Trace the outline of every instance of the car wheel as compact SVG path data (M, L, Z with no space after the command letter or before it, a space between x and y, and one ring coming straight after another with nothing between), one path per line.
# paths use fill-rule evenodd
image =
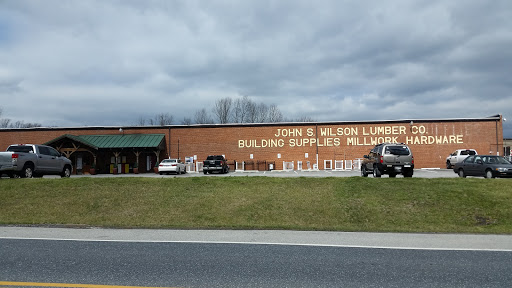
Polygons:
M379 169L375 166L373 170L373 175L375 178L379 178L381 177L381 173Z
M61 177L64 178L69 178L71 174L71 168L69 166L65 166L61 174Z
M362 167L361 165L361 176L364 177L368 177L368 173L363 165Z
M208 172L207 171L203 171L203 172L205 176Z
M160 175L163 175L163 172L159 172Z
M449 160L448 162L447 160L446 165L446 169L448 169L452 168L452 166Z
M389 173L389 177L392 178L396 178L397 174L393 173Z
M464 178L466 178L466 175L463 169L459 169L458 173L459 177Z
M494 176L491 170L486 170L485 174L485 178L489 179L494 178Z
M26 164L21 172L20 177L23 178L32 178L33 176L33 170L32 166Z

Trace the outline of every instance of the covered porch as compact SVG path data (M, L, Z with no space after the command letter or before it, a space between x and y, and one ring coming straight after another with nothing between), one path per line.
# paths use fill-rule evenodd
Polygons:
M90 174L101 173L105 174L120 173L125 173L152 172L154 167L160 162L162 153L165 152L165 134L134 134L112 135L75 135L65 134L43 144L53 147L63 154L73 162L73 170L75 174Z

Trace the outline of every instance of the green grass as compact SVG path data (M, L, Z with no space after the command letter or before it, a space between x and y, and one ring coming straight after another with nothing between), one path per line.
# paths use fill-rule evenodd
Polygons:
M380 179L356 177L346 178L285 178L263 177L191 177L185 178L91 178L49 179L0 179L0 225L78 225L110 227L178 228L191 229L280 229L346 231L407 232L482 233L512 234L512 185L508 179L428 179L412 178Z

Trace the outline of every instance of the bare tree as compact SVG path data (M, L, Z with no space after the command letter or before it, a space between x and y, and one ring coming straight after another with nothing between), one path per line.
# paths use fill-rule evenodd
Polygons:
M269 109L268 114L268 122L273 123L283 122L283 116L281 112L278 107L274 104L272 104Z
M0 128L8 128L11 120L6 118L2 119L0 119Z
M244 122L249 123L256 123L257 121L257 105L251 100L250 100L245 103L245 109L247 113L246 121Z
M140 116L137 121L136 125L139 126L145 126L146 122L146 119L144 117Z
M182 121L181 122L182 125L191 125L192 123L192 119L187 117L184 117Z
M294 121L297 122L315 122L315 121L312 117L308 116L302 116L298 118Z
M217 119L220 124L224 124L229 123L232 108L232 104L233 102L231 98L227 97L225 98L219 99L215 102L215 106L213 109L213 111Z
M233 117L233 122L238 123L244 123L246 115L245 102L247 102L249 97L245 96L243 98L239 98L235 100L234 106Z
M17 121L13 123L11 123L9 124L9 128L26 128L41 127L42 125L38 123L29 123L31 122L26 123L23 121Z
M3 119L1 118L3 111L1 107L0 108L0 128L7 128L9 127L10 119L4 118L6 119Z
M0 118L0 123L0 128L24 128L41 127L42 125L38 123L29 123L31 122L26 123L23 121L21 121L11 122L11 119L6 118ZM2 117L1 116L3 112L2 108L0 108L0 117Z
M160 125L158 126L170 125L173 123L174 117L168 113L161 113L156 115L155 114L154 118L150 118L146 119L144 117L140 116L137 121L136 125L139 126L144 126L148 125L153 126Z
M208 114L205 108L202 109L195 112L195 122L198 124L211 124L215 123L213 121Z
M173 121L173 116L168 113L160 113L155 116L155 125L161 125L159 126L167 125L171 125Z
M257 105L256 110L256 122L259 123L263 123L267 122L268 118L269 108L266 104L262 103L261 103Z
M2 119L1 117L3 112L2 108L0 108L0 128L7 128L9 127L10 119L4 118L6 119Z

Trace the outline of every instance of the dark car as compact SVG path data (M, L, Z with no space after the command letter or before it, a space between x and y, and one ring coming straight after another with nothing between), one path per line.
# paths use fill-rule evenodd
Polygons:
M503 157L494 155L473 155L468 157L463 161L454 165L453 171L461 177L472 176L482 176L486 178L505 177L512 177L512 163Z

